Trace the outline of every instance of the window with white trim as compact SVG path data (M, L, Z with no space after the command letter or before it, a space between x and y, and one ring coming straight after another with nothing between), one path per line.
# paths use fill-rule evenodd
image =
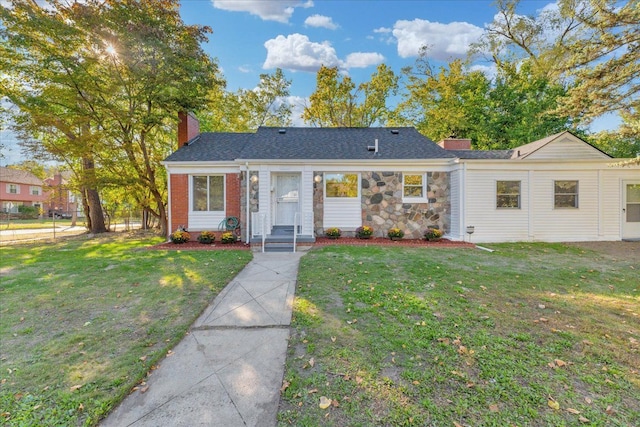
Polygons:
M20 194L20 189L18 185L16 184L7 184L6 186L6 190L8 194Z
M358 174L342 173L325 173L325 197L330 198L355 198L359 197L359 179Z
M496 181L496 208L506 208L521 209L521 181Z
M402 182L403 186L403 201L408 202L427 202L426 186L426 174L420 174L404 173Z
M192 211L225 211L225 203L224 196L225 192L223 175L206 175L202 176L192 176Z
M40 195L41 193L41 188L38 186L31 186L30 189L30 194L36 196Z
M556 180L554 183L554 208L578 208L579 204L578 199L578 180Z

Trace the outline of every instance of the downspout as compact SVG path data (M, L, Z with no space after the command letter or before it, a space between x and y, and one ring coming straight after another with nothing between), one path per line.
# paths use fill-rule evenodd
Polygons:
M171 197L172 193L171 192L171 175L169 167L166 163L165 166L167 173L167 188L168 200L167 207L168 211L167 218L167 234L166 239L167 237L167 242L170 241L170 236L172 232L171 230L172 220Z
M245 187L246 185L245 194L246 214L245 238L246 244L250 244L250 233L251 235L250 226L250 205L249 198L250 184L250 180L249 163L245 162L246 173L245 176Z
M461 197L460 204L461 214L460 234L464 243L465 240L466 228L467 219L466 198L467 189L466 187L467 175L467 165L466 161L463 161L462 177L461 182Z

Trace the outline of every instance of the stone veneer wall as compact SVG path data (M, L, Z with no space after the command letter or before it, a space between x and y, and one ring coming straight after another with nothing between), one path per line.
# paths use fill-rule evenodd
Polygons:
M422 238L425 230L429 227L438 228L446 233L450 228L450 174L445 172L427 172L427 189L428 203L402 203L402 172L362 172L361 177L361 188L362 224L372 226L376 237L385 237L390 228L397 227L405 231L405 238L416 239ZM324 232L323 218L324 184L314 184L313 202L314 206L314 226L316 235L321 236ZM314 172L315 177L320 172Z
M429 227L438 228L444 232L448 232L450 225L450 177L448 172L427 172L427 191L428 203L402 203L402 172L366 172L361 174L361 199L363 215L363 225L373 226L375 236L384 237L390 228L397 227L405 231L405 238L418 239L422 238L425 230Z
M314 179L313 189L313 204L314 224L314 228L316 236L323 236L324 234L323 222L324 210L324 180L318 183ZM322 172L314 171L313 174L314 177L319 176L317 175L324 177Z

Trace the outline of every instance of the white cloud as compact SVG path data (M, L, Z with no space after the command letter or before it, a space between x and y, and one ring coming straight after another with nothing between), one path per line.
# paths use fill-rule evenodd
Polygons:
M302 116L304 109L309 103L309 99L304 97L296 96L290 96L286 98L286 102L292 107L291 126L303 127L308 125L302 118Z
M448 60L454 57L465 57L470 44L478 40L483 33L483 29L472 24L464 22L454 22L445 24L418 19L412 21L400 20L395 23L393 32L398 44L398 55L405 58L419 55L421 47L427 46L430 57L440 60Z
M381 28L375 29L373 31L374 33L378 33L387 34L392 32L392 29L384 27L379 27Z
M338 58L336 51L329 41L325 41L320 43L311 41L306 35L296 33L286 36L280 35L265 42L264 45L267 50L267 56L263 65L264 69L280 68L295 71L301 71L316 72L321 66L332 67L337 67L343 72L351 68L365 68L372 65L376 65L384 61L384 56L375 52L355 52L348 55L344 61Z
M215 8L223 10L241 12L248 12L253 15L259 16L262 20L274 21L287 23L293 13L295 7L299 7L308 8L313 6L313 0L308 0L305 2L298 0L280 0L276 1L254 0L212 0L212 3Z
M481 72L489 79L493 79L496 77L497 73L497 68L495 64L488 65L476 64L469 67L470 71L477 71Z
M267 50L267 56L263 66L264 69L280 68L301 71L317 71L323 65L330 67L342 65L334 49L328 41L320 43L310 41L306 35L296 33L286 36L280 35L273 39L267 41L263 44Z
M365 68L372 65L376 65L381 63L385 60L384 56L379 53L371 52L357 52L347 55L347 56L344 64L345 68Z
M254 71L249 67L244 65L243 65L238 67L238 71L240 71L242 73L250 73Z
M307 17L304 23L306 26L322 28L326 28L332 30L339 28L339 26L333 22L332 18L322 15L317 14Z

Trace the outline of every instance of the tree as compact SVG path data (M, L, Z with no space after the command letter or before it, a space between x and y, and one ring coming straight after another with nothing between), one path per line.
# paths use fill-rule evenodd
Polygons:
M107 185L124 185L140 204L158 219L162 227L166 227L166 180L160 162L171 150L178 111L194 110L204 105L206 89L219 84L216 78L217 66L200 47L210 29L206 27L187 26L180 19L177 0L142 1L90 0L86 2L69 4L56 0L43 7L31 1L13 1L10 8L2 8L1 52L0 69L3 73L2 87L11 101L20 111L16 118L17 128L25 136L39 135L40 148L65 161L78 172L89 210L92 231L105 231L99 191Z
M435 71L430 65L424 49L414 68L404 70L407 80L407 92L396 113L406 121L414 124L420 132L432 139L439 140L453 135L472 139L475 148L488 149L507 149L536 140L569 128L571 123L568 117L554 113L559 98L565 94L564 87L551 83L548 78L533 72L531 64L526 60L518 67L508 62L502 62L493 81L480 72L469 70L463 61L455 60Z
M637 113L640 109L640 0L631 0L622 4L614 0L560 0L560 13L565 18L579 23L578 34L562 45L568 57L564 68L574 82L563 102L562 110L575 116L583 116L587 121L606 113L624 111Z
M640 74L640 0L630 0L625 3L614 0L559 0L557 9L551 8L537 18L524 16L517 13L518 0L499 0L496 18L471 53L487 53L497 65L506 62L518 63L525 58L533 64L532 71L568 88L568 92L560 101L558 112L586 123L606 113L613 112L633 112L639 110Z
M237 132L249 132L254 131L260 126L290 126L292 106L287 102L291 81L286 79L281 69L277 69L273 75L265 74L260 74L260 81L255 89L249 90L242 89L234 93L226 92L223 86L214 87L210 90L206 107L198 112L201 130L206 131Z
M436 141L453 135L461 137L472 138L477 144L479 140L483 139L474 128L483 118L488 105L489 80L479 71L466 72L462 60L455 60L446 67L441 67L437 70L433 69L427 58L427 52L424 48L413 69L409 68L404 70L407 80L406 87L407 91L397 110L398 115L414 125L418 131Z
M368 127L376 124L383 125L389 119L391 112L387 105L388 98L396 94L398 87L398 78L389 67L382 63L372 75L370 81L362 83L357 87L349 76L341 76L337 67L330 68L322 66L317 74L315 91L310 97L310 105L304 108L302 117L305 121L315 126L326 127Z

